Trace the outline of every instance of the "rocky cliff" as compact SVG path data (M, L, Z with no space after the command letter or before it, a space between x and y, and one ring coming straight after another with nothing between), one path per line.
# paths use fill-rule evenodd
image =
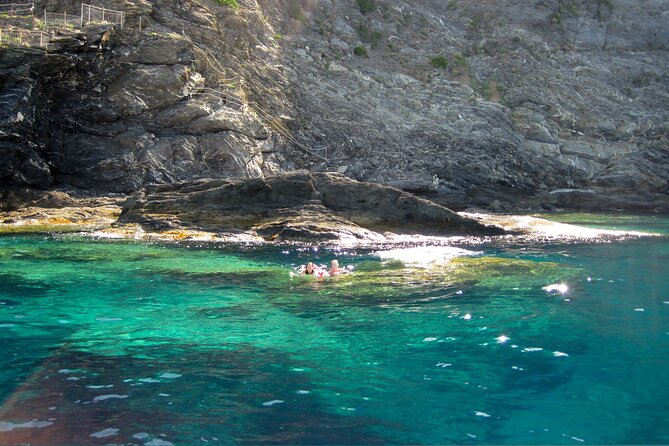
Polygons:
M669 84L668 80L669 4L666 0L541 0L528 2L443 0L408 2L397 0L243 0L236 9L211 1L140 0L109 0L105 6L127 12L126 27L90 26L78 31L61 31L48 50L0 48L0 178L4 183L45 187L68 185L99 191L132 192L145 185L211 177L259 177L286 170L339 171L352 178L388 184L423 195L454 208L483 207L499 210L556 207L669 211ZM38 10L77 12L76 1L37 1Z

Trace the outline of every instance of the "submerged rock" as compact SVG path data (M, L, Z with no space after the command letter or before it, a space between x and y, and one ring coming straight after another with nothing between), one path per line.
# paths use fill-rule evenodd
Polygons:
M356 181L339 174L296 172L261 179L207 180L169 185L152 186L130 198L124 207L119 224L139 223L147 230L162 230L180 228L189 228L217 232L253 231L267 240L294 240L307 241L348 239L384 240L383 231L440 235L466 234L473 235L492 235L504 233L501 229L480 224L474 220L462 217L447 208L392 187Z

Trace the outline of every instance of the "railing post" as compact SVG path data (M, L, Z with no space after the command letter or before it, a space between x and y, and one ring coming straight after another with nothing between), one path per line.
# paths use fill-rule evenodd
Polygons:
M87 5L88 7L88 23L92 22L91 21L91 5Z
M84 4L82 2L81 9L81 14L80 23L80 27L83 27L84 8Z
M66 29L68 24L67 19L67 14L68 13L64 12L64 26Z
M45 6L44 15L44 23L46 27L47 24L47 13L46 8Z

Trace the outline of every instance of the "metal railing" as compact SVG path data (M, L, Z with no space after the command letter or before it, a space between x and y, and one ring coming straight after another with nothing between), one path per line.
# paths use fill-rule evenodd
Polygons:
M0 45L28 46L37 47L47 47L50 41L50 37L48 33L37 30L13 29L4 29L0 28Z
M46 26L62 27L79 26L90 23L111 23L123 27L125 23L125 12L113 10L82 3L81 8L81 13L78 15L65 12L64 13L44 11L43 21Z
M125 20L125 12L113 10L82 3L81 8L82 25L86 23L98 22L115 24L123 27Z
M0 15L5 15L9 17L21 17L32 16L34 12L34 2L16 3L6 3L2 2L4 3L0 3Z
M44 11L43 21L46 26L59 27L67 28L68 27L76 27L81 26L81 16L74 14L63 13L55 12L50 12Z

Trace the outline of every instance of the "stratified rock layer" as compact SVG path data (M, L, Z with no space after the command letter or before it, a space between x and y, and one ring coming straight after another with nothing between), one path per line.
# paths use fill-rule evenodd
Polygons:
M476 235L494 235L504 232L497 228L484 226L473 220L459 216L447 208L392 187L356 181L339 174L298 172L260 179L210 180L149 187L146 191L133 196L124 207L119 223L139 223L149 230L162 230L178 228L189 228L217 232L253 231L269 240L333 240L347 238L370 240L382 238L378 231L443 235L463 234Z
M146 185L222 177L260 177L290 170L337 171L355 179L394 186L457 209L475 207L499 210L571 208L601 210L669 211L669 29L666 25L669 7L666 1L587 0L517 1L376 0L367 10L352 0L249 0L234 9L210 1L146 0L106 0L103 5L126 12L124 28L100 25L58 32L48 50L0 47L0 184L38 187L68 185L96 191L131 193ZM37 0L37 17L45 10L78 13L80 3L74 0Z

